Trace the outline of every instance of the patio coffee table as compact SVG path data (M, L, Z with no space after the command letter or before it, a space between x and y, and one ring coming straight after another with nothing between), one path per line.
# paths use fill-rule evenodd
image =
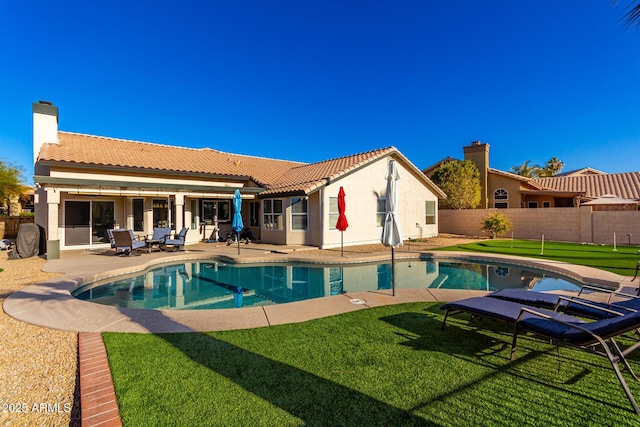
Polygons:
M160 240L152 239L146 239L146 246L148 253L151 253L154 245L157 245L159 251L160 250L161 250L159 246L160 242Z

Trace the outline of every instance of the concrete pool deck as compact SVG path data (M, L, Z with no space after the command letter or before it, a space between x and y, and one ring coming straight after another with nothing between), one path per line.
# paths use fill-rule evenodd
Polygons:
M423 288L409 289L397 289L394 297L389 290L350 293L285 304L227 309L201 310L148 310L112 307L79 300L71 296L70 292L81 285L96 280L144 270L158 264L188 260L199 260L217 257L230 262L244 263L296 261L321 264L342 263L359 263L390 259L390 252L348 253L344 256L319 256L312 253L315 248L300 246L281 246L258 244L241 245L239 256L237 246L200 243L186 247L186 251L143 253L130 256L117 256L109 249L68 251L62 252L60 259L47 261L43 270L64 273L61 277L29 286L8 296L3 306L5 312L16 319L43 327L79 332L133 332L137 333L200 332L251 328L298 322L379 306L408 302L446 302L468 297L482 295L487 292ZM535 266L568 275L578 280L618 289L635 287L630 278L591 268L550 261L545 261L499 255L455 252L411 252L404 249L395 251L396 259L417 258L421 256L482 260L499 260L520 265ZM355 304L353 300L361 300L365 303Z

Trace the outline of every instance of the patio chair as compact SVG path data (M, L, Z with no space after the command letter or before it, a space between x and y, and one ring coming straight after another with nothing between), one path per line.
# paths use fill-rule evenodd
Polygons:
M511 301L530 306L546 308L592 319L598 319L615 317L619 315L640 310L640 297L611 290L584 285L576 296L570 296L511 288L503 289L490 293L485 297L496 298ZM608 294L606 301L596 301L583 297L585 292Z
M148 235L146 238L148 251L151 252L152 246L158 246L161 250L161 246L164 242L166 238L170 237L171 231L171 227L154 227L152 235Z
M114 229L107 229L107 235L109 239L110 245L111 249L115 248L115 242L113 234Z
M164 242L164 241L171 233L171 228L169 227L154 227L153 232L153 234L147 237L147 240L152 240L160 242Z
M562 344L583 350L604 357L608 359L624 391L636 414L640 416L640 409L620 370L618 363L622 363L637 381L638 380L625 357L625 352L622 351L615 338L640 327L640 312L634 312L617 316L617 317L579 324L559 318L555 318L539 311L533 310L527 307L522 307L521 312L515 323L510 359L514 359L518 335L520 331L527 331L554 341L558 344Z
M185 244L185 240L188 229L185 226L180 232L175 234L173 238L170 238L170 235L162 241L164 242L160 243L160 247L166 250L168 245L174 247L174 251L183 249Z
M121 230L112 230L112 233L114 241L114 247L116 251L116 254L125 253L130 256L134 250L140 249L146 247L146 242L143 240L139 240L134 234L132 230Z

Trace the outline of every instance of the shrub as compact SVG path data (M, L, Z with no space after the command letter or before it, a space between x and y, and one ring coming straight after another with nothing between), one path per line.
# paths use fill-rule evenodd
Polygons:
M512 228L512 224L510 220L504 215L500 213L493 213L482 219L482 229L488 231L492 239L498 235L504 233L508 231Z

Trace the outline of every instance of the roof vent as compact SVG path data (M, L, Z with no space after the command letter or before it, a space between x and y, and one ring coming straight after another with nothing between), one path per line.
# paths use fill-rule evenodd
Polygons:
M42 105L46 105L53 106L53 103L49 101L39 100L38 103Z

